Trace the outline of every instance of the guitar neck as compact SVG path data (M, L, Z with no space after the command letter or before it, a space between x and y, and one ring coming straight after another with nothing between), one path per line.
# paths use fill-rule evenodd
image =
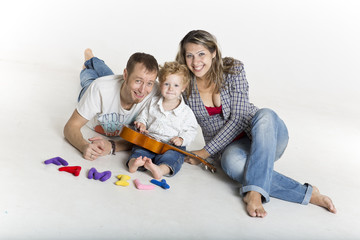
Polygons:
M170 143L166 143L171 149L179 152L191 157L193 157L198 159L202 159L201 157L196 154L186 150L184 150L177 146L169 144Z
M163 151L165 152L166 151L170 149L173 150L177 151L181 153L190 157L198 159L201 162L206 166L210 168L212 172L215 172L216 170L216 168L211 164L196 154L193 153L186 150L184 150L174 145L172 145L168 143L164 143Z

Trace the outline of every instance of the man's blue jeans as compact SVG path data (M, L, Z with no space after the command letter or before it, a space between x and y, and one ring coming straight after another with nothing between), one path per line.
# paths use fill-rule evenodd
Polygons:
M273 197L292 202L304 204L308 204L310 200L312 192L312 186L308 184L303 185L298 182L279 173L273 170L274 162L280 158L285 150L289 139L287 129L284 123L275 112L269 109L260 109L253 118L252 123L252 141L248 137L244 137L228 145L221 156L221 164L226 174L235 180L241 183L240 194L243 195L247 192L252 191L258 192L262 195L265 202L270 201L269 197Z
M100 77L111 75L115 75L114 74L110 68L104 63L104 61L96 57L94 57L84 62L85 69L83 69L80 73L80 84L82 88L79 95L78 100L79 101L87 89L94 80Z

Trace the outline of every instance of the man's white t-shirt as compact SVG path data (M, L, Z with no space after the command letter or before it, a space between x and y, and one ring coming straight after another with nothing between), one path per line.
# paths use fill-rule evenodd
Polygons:
M130 110L123 109L121 105L120 94L120 90L124 80L122 75L112 75L106 76L97 79L91 84L82 97L77 106L77 110L80 115L89 121L87 125L97 132L109 136L119 136L122 126L125 125L132 124L140 111L144 108L146 104L155 94L158 88L158 83L155 84L152 91L144 100L137 104L134 104Z

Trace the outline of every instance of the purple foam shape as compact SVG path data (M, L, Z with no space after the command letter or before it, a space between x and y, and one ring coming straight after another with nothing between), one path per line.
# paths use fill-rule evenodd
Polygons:
M111 177L111 171L105 171L101 173L96 170L95 168L91 168L88 173L88 179L90 179L94 178L95 180L99 180L103 182L107 180Z
M95 168L91 168L88 173L88 179L92 179L94 175L94 172L97 170Z
M68 166L68 162L60 157L56 157L49 159L43 162L46 164L54 164L60 166L58 165Z
M112 174L111 171L105 171L102 173L103 175L100 180L101 181L103 182L107 180L111 177Z
M98 180L104 175L102 173L98 172L95 170L93 174L93 178L96 180Z

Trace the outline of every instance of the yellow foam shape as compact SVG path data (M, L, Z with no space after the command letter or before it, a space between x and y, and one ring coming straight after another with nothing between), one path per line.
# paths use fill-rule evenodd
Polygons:
M118 181L114 183L117 185L124 186L128 186L129 184L130 183L126 181L131 179L130 176L126 175L118 175L117 178L121 180Z
M124 180L124 181L132 179L131 178L131 177L127 175L123 175L121 174L116 177L119 179Z

